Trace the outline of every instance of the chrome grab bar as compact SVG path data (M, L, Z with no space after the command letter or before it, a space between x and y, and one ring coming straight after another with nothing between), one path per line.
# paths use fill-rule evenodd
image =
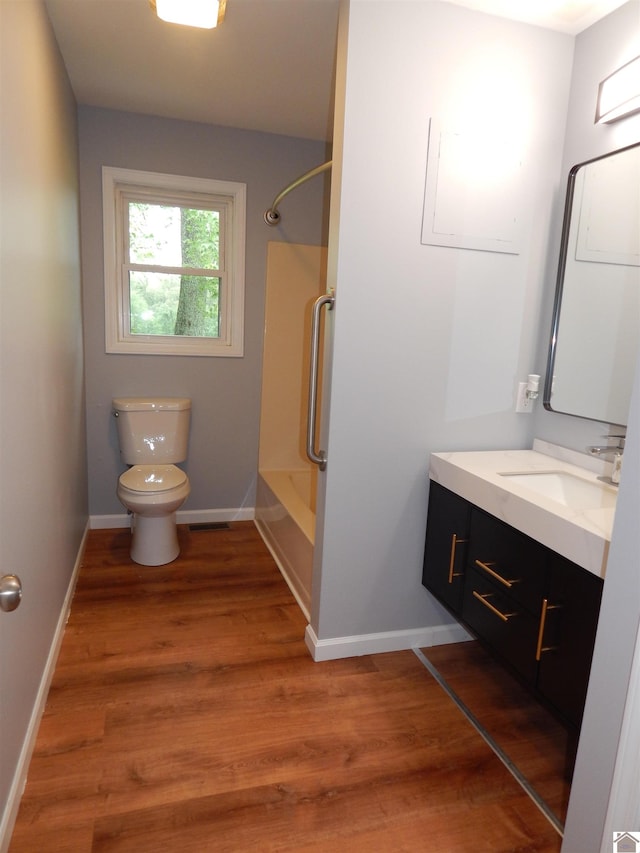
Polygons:
M311 348L310 355L309 390L307 424L307 440L306 453L311 462L318 465L321 471L326 470L327 460L327 455L325 451L320 450L316 453L316 434L318 376L319 364L320 332L320 317L322 308L327 305L329 310L333 309L336 297L332 294L326 294L317 298L313 306L312 313Z

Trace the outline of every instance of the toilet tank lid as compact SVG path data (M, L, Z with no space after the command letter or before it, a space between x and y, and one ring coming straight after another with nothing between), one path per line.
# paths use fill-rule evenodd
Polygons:
M172 410L176 411L190 409L191 407L191 399L182 397L118 397L113 399L112 404L115 411L151 411Z

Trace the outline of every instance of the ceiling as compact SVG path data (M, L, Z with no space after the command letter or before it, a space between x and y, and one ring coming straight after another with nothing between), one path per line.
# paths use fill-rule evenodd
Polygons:
M321 140L331 140L336 36L339 0L228 0L225 21L218 29L204 30L168 24L156 18L147 0L44 0L79 104ZM452 0L463 6L575 34L622 4L625 0Z

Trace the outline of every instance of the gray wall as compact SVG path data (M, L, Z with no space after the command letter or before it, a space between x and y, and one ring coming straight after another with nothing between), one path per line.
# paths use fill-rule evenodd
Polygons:
M230 517L240 508L253 508L257 464L267 240L316 244L326 243L325 177L317 177L288 196L281 205L282 221L276 229L263 222L263 212L291 180L328 158L324 143L273 135L85 107L79 111L83 289L86 363L89 490L91 516L124 513L115 493L117 478L124 468L119 459L114 423L109 411L112 397L118 395L175 395L192 397L193 404L190 449L186 466L193 489L184 510L211 510ZM245 302L245 354L243 358L215 358L105 354L101 174L103 165L243 182L247 184L246 290Z
M436 2L371 2L352 0L349 16L346 59L341 56L339 106L344 96L345 119L334 141L335 189L332 193L338 234L329 241L330 269L335 270L336 306L331 318L334 342L328 431L324 438L328 452L315 567L312 627L320 640L437 625L451 620L420 585L427 502L429 453L436 450L531 447L533 418L514 412L517 384L531 372L543 372L537 349L552 207L561 189L561 162L573 46L569 36ZM525 222L523 247L519 256L420 244L429 122L435 116L448 128L517 126L524 134L524 185L518 212ZM498 110L493 100L503 86L504 107Z
M637 387L634 411L630 422L614 530L607 568L599 628L563 849L570 853L586 850L611 850L611 836L601 839L609 795L640 614L640 578L638 572L638 515L640 508L640 468L638 464L640 439L639 398ZM578 36L576 42L563 163L564 174L574 164L640 140L640 114L608 126L595 126L593 120L598 83L618 67L640 53L640 0L633 0ZM605 425L545 412L539 419L540 431L567 444L581 440L586 444L597 442ZM616 826L612 829L630 831L638 827Z
M0 614L0 815L0 849L15 813L6 806L10 793L17 807L33 732L37 730L39 703L48 657L59 621L88 518L87 505L78 210L76 109L68 82L42 3L25 0L0 4L0 59L2 143L0 150L0 361L0 404L2 408L0 423L0 564L3 574L16 571L22 579L24 597L18 610Z
M574 165L640 140L640 117L634 116L611 125L594 125L596 96L599 82L622 64L640 53L640 6L637 0L626 4L576 37L570 101L567 115L566 134L562 164L563 184L555 202L551 224L551 249L548 256L547 270L539 344L538 371L544 376L551 326L566 181L570 168ZM534 412L535 436L582 451L590 444L597 444L608 430L608 425L545 411L540 403Z

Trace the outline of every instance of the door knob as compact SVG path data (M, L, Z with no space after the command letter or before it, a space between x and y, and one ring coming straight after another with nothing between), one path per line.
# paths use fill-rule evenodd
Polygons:
M22 585L20 579L15 575L5 575L0 580L0 609L6 612L10 612L14 610L19 606L22 596Z

